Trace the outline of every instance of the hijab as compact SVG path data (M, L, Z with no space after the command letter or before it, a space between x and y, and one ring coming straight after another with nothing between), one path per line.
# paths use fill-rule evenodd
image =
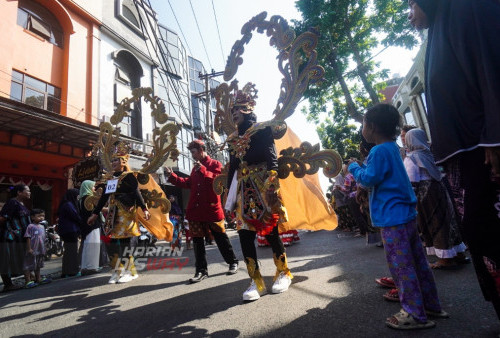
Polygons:
M76 209L77 205L78 198L79 192L79 190L74 188L67 190L67 191L64 196L60 203L59 207L59 211L63 205L68 202L69 203L73 204L73 205Z
M430 150L425 132L421 129L413 129L407 132L405 137L405 141L408 152L407 157L414 162L417 166L426 170L433 179L437 181L441 181L441 173L435 164L434 158Z
M439 3L443 0L414 0L423 11L426 14L429 24L432 24L434 20Z
M95 184L95 182L90 180L84 180L80 186L79 195L80 200L81 200L86 196L93 195L93 188Z

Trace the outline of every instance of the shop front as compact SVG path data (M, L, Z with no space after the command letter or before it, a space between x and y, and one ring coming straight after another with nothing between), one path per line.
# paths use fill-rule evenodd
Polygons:
M31 200L27 203L30 208L39 208L44 209L49 223L56 223L58 205L66 191L72 184L69 173L72 167L89 154L99 134L98 127L81 122L18 102L4 98L0 98L0 206L4 204L9 197L9 191L15 184L24 184L29 186L32 192Z

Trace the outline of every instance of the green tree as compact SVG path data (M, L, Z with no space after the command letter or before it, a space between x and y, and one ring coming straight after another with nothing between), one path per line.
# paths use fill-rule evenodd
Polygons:
M399 0L297 0L296 6L302 14L303 20L294 22L294 26L298 34L312 27L316 28L321 34L317 48L319 62L325 69L325 76L323 82L306 90L305 97L309 100L310 106L305 112L309 120L318 124L318 132L324 147L337 149L343 157L349 156L359 141L358 127L349 120L361 123L363 119L363 110L380 101L380 91L384 86L383 80L387 78L388 70L382 69L372 60L374 49L383 46L402 46L412 48L417 42L416 35L409 29L406 18L407 2Z

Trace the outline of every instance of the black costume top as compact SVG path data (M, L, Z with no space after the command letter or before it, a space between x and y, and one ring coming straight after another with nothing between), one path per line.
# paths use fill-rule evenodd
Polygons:
M266 163L267 171L273 170L277 171L278 165L277 154L271 127L269 126L259 130L251 135L249 141L248 146L242 158L249 166L261 163ZM240 166L241 160L237 153L231 151L230 160L230 165L228 175L228 182L227 186L229 190L235 172ZM256 122L253 126L255 128L257 124ZM246 136L240 134L243 138Z
M432 148L437 163L444 161L458 153L471 150L480 146L500 146L500 45L497 40L500 35L500 2L496 0L415 0L426 14L430 22L425 69L425 92L432 142Z
M129 208L137 206L144 210L146 207L143 197L140 192L138 183L137 179L132 172L126 173L120 171L112 173L114 178L119 178L118 186L115 193L115 199L119 201L124 207ZM93 213L98 215L107 202L111 194L110 193L106 194L105 191L106 187L104 184L103 193L98 202L96 207L94 208Z

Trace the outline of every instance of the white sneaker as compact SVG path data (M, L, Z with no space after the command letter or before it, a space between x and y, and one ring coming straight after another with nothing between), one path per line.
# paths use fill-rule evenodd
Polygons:
M291 279L288 275L283 272L281 272L274 283L272 287L272 293L276 294L281 293L287 291L291 283Z
M122 277L119 278L118 283L125 283L129 282L138 278L138 275L132 275L131 272L128 271L124 273Z
M120 273L115 271L111 276L111 277L108 282L108 284L116 284L120 278Z
M249 287L243 294L243 300L246 301L253 301L259 299L261 295L258 290L256 284L254 280L253 279ZM263 294L265 293L265 289L262 293Z

